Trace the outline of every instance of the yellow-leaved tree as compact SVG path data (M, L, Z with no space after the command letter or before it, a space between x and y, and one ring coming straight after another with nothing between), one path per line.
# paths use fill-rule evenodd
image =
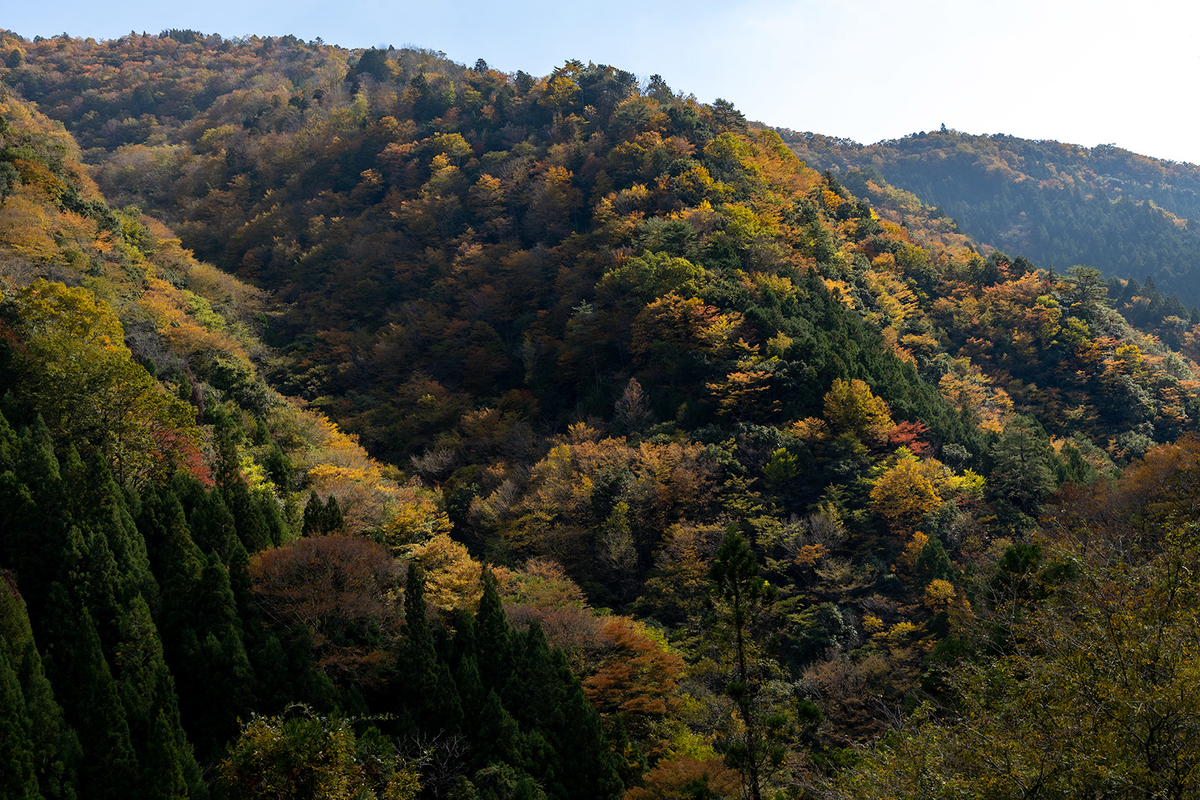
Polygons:
M848 380L836 379L824 399L824 419L838 435L852 435L865 445L881 445L887 442L888 433L895 427L886 402L875 395L864 381L857 379Z
M887 470L875 481L870 494L873 510L887 521L890 529L898 538L907 538L918 527L925 516L939 507L942 501L929 478L922 474L918 459L902 447L896 464Z
M3 303L4 321L14 329L13 364L17 379L17 401L40 414L59 445L75 445L83 454L100 453L119 483L139 486L150 480L167 477L183 468L203 477L207 475L200 456L200 432L196 423L196 409L165 390L134 358L125 345L123 327L111 307L84 288L39 279Z

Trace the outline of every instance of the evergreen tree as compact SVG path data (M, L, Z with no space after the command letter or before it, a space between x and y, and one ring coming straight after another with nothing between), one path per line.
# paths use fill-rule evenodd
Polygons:
M285 520L279 504L271 493L265 491L257 493L257 498L265 525L270 546L280 546L288 537L288 526Z
M135 750L144 754L155 735L153 730L159 716L163 716L163 723L167 724L176 749L186 749L186 739L180 725L176 691L149 608L139 595L122 614L120 622L120 639L114 660L114 674L119 681L120 693Z
M1009 503L1024 514L1035 515L1043 501L1056 489L1055 470L1056 458L1048 437L1032 424L1018 420L1007 426L989 452L992 467L988 480L988 488L993 497Z
M234 600L236 615L241 624L243 643L253 666L253 654L261 647L265 634L264 622L258 605L253 594L252 579L250 573L250 558L239 540L234 545L228 566L228 575L231 592Z
M427 729L437 724L432 712L436 704L435 694L437 687L437 655L435 651L433 635L428 622L424 589L423 570L418 562L410 561L405 586L404 603L407 643L405 650L405 666L403 678L406 683L407 704L421 726Z
M91 512L88 524L94 529L103 533L116 564L118 578L117 595L120 602L127 603L139 593L149 602L155 601L159 590L151 569L145 541L139 532L126 496L114 481L105 461L97 458L87 467L90 480L81 484L87 487L88 506Z
M34 743L30 734L32 723L27 714L25 700L15 671L6 653L0 648L0 788L5 798L16 800L39 800L43 797L38 786L34 760Z
M68 495L63 486L49 431L39 417L33 426L22 429L18 437L15 470L0 476L0 493L5 535L0 536L0 555L5 565L13 568L33 619L43 618L50 585L56 581L73 582L80 572L84 551L77 531L72 533L72 521L65 500Z
M264 460L263 465L275 486L283 493L289 493L292 489L292 475L294 467L291 461L276 442L272 442L267 455Z
M322 527L322 533L335 533L342 532L345 526L342 513L335 497L332 494L328 496L322 517L323 520Z
M272 546L274 535L262 510L263 504L249 490L245 483L239 480L223 492L227 506L235 521L235 528L237 536L247 553L255 553Z
M507 676L511 633L497 588L495 579L490 570L485 567L482 574L483 591L475 620L474 629L479 670L484 689L502 689Z
M953 565L940 540L937 536L931 536L919 553L913 567L915 585L922 588L937 579L952 580L955 573Z
M555 742L560 764L555 776L558 782L557 796L571 800L588 800L592 798L620 798L625 790L618 773L617 760L609 748L598 714L588 701L581 688L577 684L568 698L563 710L565 721L562 738Z
M129 787L136 785L139 772L122 703L90 615L86 609L81 609L78 634L67 675L71 688L67 711L79 735L84 757L79 768L79 788L82 798L126 798Z
M74 732L65 723L62 709L56 701L52 687L44 672L42 660L35 643L26 608L9 575L0 572L0 655L7 659L17 678L34 772L42 795L53 799L75 797L75 769L79 759L79 744Z
M475 762L478 769L493 763L519 764L521 760L520 755L520 730L517 722L503 706L499 696L495 691L489 691L479 718L478 732L476 736Z
M714 619L718 636L732 645L733 675L725 690L736 704L744 727L743 741L727 750L726 760L732 766L741 770L746 776L749 794L753 800L761 800L764 771L776 754L769 745L766 722L757 704L761 678L754 666L758 656L757 625L774 599L775 591L760 575L755 557L740 532L731 526L710 568L711 593L716 613Z
M118 580L116 563L108 546L107 540L103 534L93 532L87 538L87 562L83 590L84 603L91 614L106 650L111 651L117 640L118 614L117 587Z
M302 527L302 536L318 535L325 532L325 508L314 489L310 493L304 512Z
M227 562L232 552L237 535L237 522L223 498L223 492L215 490L208 493L201 504L194 509L189 518L192 539L202 554L216 552L223 562Z
M237 719L247 714L251 706L250 690L255 683L242 638L241 626L227 572L214 552L207 559L196 586L192 623L182 636L179 659L171 665L178 678L181 713L185 726L203 757L214 756L237 731Z
M460 701L462 713L466 720L473 720L478 719L483 707L486 698L475 656L471 654L460 659L453 677Z
M534 619L525 634L513 633L511 637L513 648L512 664L502 696L505 707L513 710L523 729L548 729L562 724L562 708L573 680L569 672L564 676L556 670L540 624Z
M139 787L145 800L188 800L192 797L186 777L184 763L191 753L181 752L177 735L165 712L160 711L156 719L148 740Z

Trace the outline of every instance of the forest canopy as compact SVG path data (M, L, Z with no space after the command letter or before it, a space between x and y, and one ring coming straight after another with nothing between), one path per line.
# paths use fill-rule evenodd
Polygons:
M1130 278L1109 281L1084 247L1052 254L957 223L882 167L834 160L861 147L753 125L727 100L709 104L612 66L569 61L544 77L457 64L430 50L350 50L289 37L237 38L174 30L108 40L0 39L0 629L0 735L5 778L21 797L713 798L1186 794L1194 791L1194 709L1180 698L1196 672L1191 626L1200 314ZM1154 171L1161 194L1105 204L1147 215L1189 176L1110 153L1106 164ZM1053 148L997 138L987 147L1056 161L1079 193L1086 177ZM1101 229L1045 207L1040 218L1093 237ZM893 146L966 145L950 131ZM1144 259L1179 256L1146 240Z

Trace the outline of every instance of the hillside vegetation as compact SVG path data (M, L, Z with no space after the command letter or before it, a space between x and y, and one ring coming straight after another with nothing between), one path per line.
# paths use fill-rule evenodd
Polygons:
M1108 277L1139 281L1149 278L1165 292L1177 293L1189 309L1200 301L1200 169L1196 165L1153 159L1108 144L1090 148L1053 141L1032 141L1006 135L974 135L943 129L866 146L816 134L783 132L791 148L814 167L844 171L849 186L879 178L941 209L976 240L1060 270L1079 264L1098 268Z
M1100 786L1191 792L1191 713L1168 699L1190 676L1190 491L1199 405L1194 329L1133 314L1142 286L1115 300L1097 269L1049 270L980 243L914 195L865 172L819 173L724 100L709 105L609 66L570 62L544 78L459 65L427 50L351 51L291 37L237 39L174 31L107 41L5 37L0 136L0 490L3 510L0 679L11 774L28 797L251 797L329 797L592 798L882 796L943 783L968 796L1051 776L1060 794L1098 793ZM1069 764L1081 721L1066 703L1086 696L1092 728L1104 731L1093 762ZM1122 744L1170 711L1176 745L1134 752ZM1116 667L1153 646L1173 667L1116 680ZM1080 658L1094 658L1096 683L1079 686L1062 676ZM1116 645L1102 638L1106 618L1130 630ZM981 742L1013 757L996 767ZM1174 638L1147 644L1153 624Z

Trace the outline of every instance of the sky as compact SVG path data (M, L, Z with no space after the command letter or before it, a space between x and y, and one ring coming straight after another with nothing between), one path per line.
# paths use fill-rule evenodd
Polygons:
M1200 164L1200 110L1195 101L1200 65L1200 4L1185 0L987 0L695 0L685 3L620 0L584 2L453 0L341 0L208 0L191 3L133 0L117 4L61 0L51 3L20 3L0 15L0 25L27 37L59 34L106 39L137 31L189 28L226 37L291 34L347 47L414 45L441 52L468 66L481 57L498 70L545 75L569 59L613 65L645 78L658 73L675 90L706 101L728 99L752 121L871 143L945 126L973 134L1000 133L1086 145L1113 144L1145 155Z

